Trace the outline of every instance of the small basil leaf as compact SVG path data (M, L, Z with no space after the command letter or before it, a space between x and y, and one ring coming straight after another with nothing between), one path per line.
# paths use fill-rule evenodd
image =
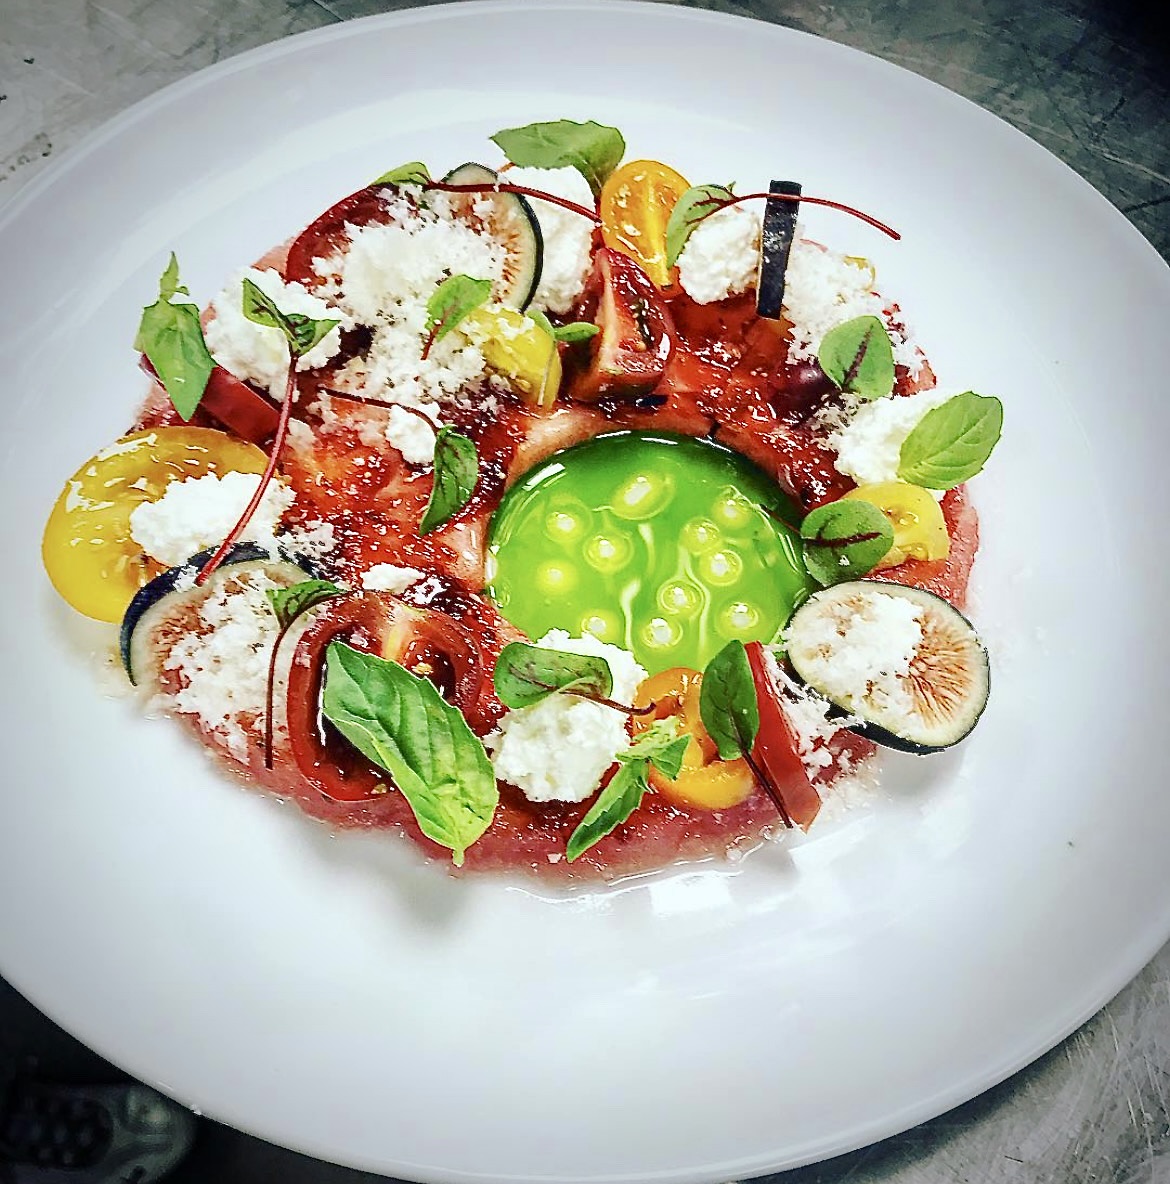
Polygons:
M927 412L906 438L900 450L898 473L899 478L930 489L943 490L952 488L975 476L981 471L1002 434L1003 408L999 398L982 396L969 391L953 397L941 405Z
M620 162L626 150L625 140L618 129L590 121L582 123L561 120L535 123L515 128L502 130L491 137L513 164L524 167L552 168L572 167L578 170L588 183L595 198L599 196L603 184Z
M370 184L375 185L391 185L395 186L410 185L424 185L430 182L431 178L426 165L422 162L416 161L401 165L382 174Z
M807 515L801 525L805 567L818 583L827 586L866 575L887 555L894 541L894 531L889 519L876 505L860 500L844 499L821 506Z
M818 360L823 370L840 389L871 402L889 395L894 387L895 371L892 348L887 330L879 318L870 315L855 318L831 329L823 338L818 353Z
M673 781L678 776L686 750L691 738L688 734L679 734L679 717L669 716L656 722L638 737L627 751L617 755L617 761L622 762L648 760Z
M692 233L702 220L726 206L734 197L730 186L714 184L702 184L686 190L678 200L672 210L666 228L667 266L674 267Z
M210 376L216 364L205 343L198 307L189 303L172 303L174 296L188 296L188 289L179 283L179 271L176 255L172 253L160 280L158 301L144 308L133 347L146 356L176 409L184 421L189 421L200 403Z
M566 851L569 862L573 861L628 819L640 803L648 788L648 761L643 759L622 762L593 805L581 820L568 840Z
M453 330L470 312L484 304L491 294L492 285L490 280L472 278L465 275L452 275L440 283L428 301L426 327L430 332L428 346L440 340Z
M457 708L445 702L434 685L393 662L355 650L341 642L332 641L326 650L326 675L322 704L323 715L359 752L388 773L409 804L424 835L451 850L454 864L462 865L466 849L487 831L499 799L496 779L483 745Z
M700 687L700 717L722 759L728 760L751 753L759 727L759 710L755 686L746 649L741 641L733 640L714 656L705 669Z
M613 688L611 669L607 661L600 656L574 654L515 641L504 647L495 665L494 684L497 696L504 705L511 709L529 706L558 691L567 692L593 699L609 699Z
M249 278L245 277L243 281L242 311L248 319L263 326L276 329L284 335L292 357L299 358L307 354L334 328L340 323L337 319L326 319L316 320L301 313L286 314L280 310L276 303Z
M441 526L469 502L478 481L478 454L474 443L471 439L448 426L442 426L437 432L435 442L433 487L419 530L420 536L425 535Z
M282 629L287 629L298 617L328 600L346 594L346 590L329 581L312 579L301 582L287 588L267 589L267 597Z

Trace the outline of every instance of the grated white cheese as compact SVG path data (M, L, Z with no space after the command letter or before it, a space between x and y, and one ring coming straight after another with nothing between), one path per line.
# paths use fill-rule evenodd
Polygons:
M543 240L543 260L540 280L531 306L552 313L568 313L583 291L592 263L591 251L593 232L593 223L570 210L536 198L527 198L539 223ZM503 175L504 180L568 199L589 209L595 208L595 200L585 178L574 168L545 169L533 168L512 168Z
M833 764L833 756L827 745L834 736L848 726L856 722L852 717L831 718L832 704L821 696L790 678L777 661L771 650L764 649L764 665L770 679L781 692L775 695L796 740L799 754L810 774Z
M436 425L431 428L417 415L396 406L389 411L385 434L386 441L399 451L408 463L421 466L433 463L437 430L441 426L438 409L432 404L420 404L415 409Z
M827 599L821 612L811 620L804 618L798 639L786 633L783 640L791 657L809 683L853 712L863 707L886 716L894 725L914 719L914 702L907 681L912 661L923 638L920 608L905 597L870 593L863 597L853 596Z
M243 278L251 279L285 314L300 313L316 320L337 319L346 324L348 318L296 281L285 283L275 270L249 268L235 276L215 298L211 306L214 313L204 332L208 350L218 363L237 377L266 389L276 398L283 398L289 360L288 345L283 333L277 329L255 323L243 314ZM298 360L297 369L301 371L321 367L340 350L340 326L334 328L307 354Z
M157 501L140 503L130 515L131 538L151 557L169 566L178 566L199 552L222 542L237 522L259 486L260 476L232 471L220 476L210 473L202 477L173 481ZM258 507L241 536L241 541L250 541L272 549L277 525L296 497L292 489L275 480L270 482Z
M741 206L729 206L702 220L693 231L678 260L680 284L690 297L700 304L706 304L744 292L755 285L760 260L761 219L758 213Z
M909 434L927 412L949 400L952 396L935 389L904 396L893 396L855 405L846 423L832 431L826 443L837 453L834 464L838 471L850 477L859 484L896 481L901 447Z
M791 363L814 358L825 334L838 325L859 316L872 315L879 317L889 327L895 362L905 366L913 376L921 370L922 358L917 348L901 328L891 327L887 309L889 303L873 290L874 273L867 264L827 249L812 241L796 237L785 274L784 314L793 327L788 357Z
M425 573L417 569L385 563L373 565L362 574L361 585L363 589L373 591L383 591L398 595L424 577Z
M538 703L508 712L485 740L497 777L520 788L532 802L583 801L596 790L604 773L629 746L626 715L612 708L566 694L552 694ZM613 680L613 699L629 705L647 673L626 650L600 641L588 634L575 639L563 630L551 630L535 644L564 652L602 656L609 664Z
M207 631L182 636L166 656L163 669L178 672L183 684L169 702L173 710L198 717L205 728L218 735L237 758L246 759L249 731L264 713L269 659L279 626L265 593L280 586L263 573L255 571L228 575L200 606L199 619Z

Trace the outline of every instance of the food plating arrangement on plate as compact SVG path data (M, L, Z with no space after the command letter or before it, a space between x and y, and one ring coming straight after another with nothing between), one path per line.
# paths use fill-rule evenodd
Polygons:
M111 645L148 708L181 719L230 772L334 826L397 829L434 857L470 870L513 869L561 879L609 879L690 859L741 854L872 790L884 745L928 756L966 738L989 695L987 651L963 613L979 525L964 483L982 469L1001 433L1000 400L940 383L869 260L849 252L855 218L898 236L840 195L804 195L794 180L774 180L759 192L686 180L667 164L628 156L618 128L562 120L506 129L493 136L495 167L469 162L435 177L422 161L395 168L325 211L293 239L233 276L201 313L171 256L134 344L152 384L131 431L87 460L66 483L44 530L43 561L56 590L81 614L110 624ZM839 210L841 234L833 244L805 239L797 216L802 201Z

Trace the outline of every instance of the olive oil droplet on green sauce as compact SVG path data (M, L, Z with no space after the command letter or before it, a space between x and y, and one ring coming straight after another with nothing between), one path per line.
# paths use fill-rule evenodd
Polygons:
M711 441L669 434L631 431L601 436L561 452L536 466L508 492L493 518L489 534L488 593L508 619L533 639L556 627L578 636L584 632L628 649L651 674L676 665L701 669L730 639L772 641L809 588L796 533L782 520L795 521L792 504L772 481L745 458Z

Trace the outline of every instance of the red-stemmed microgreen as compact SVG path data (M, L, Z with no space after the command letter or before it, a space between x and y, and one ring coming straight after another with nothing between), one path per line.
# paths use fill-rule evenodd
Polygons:
M433 346L456 328L471 312L485 304L491 295L492 283L487 279L477 279L461 274L448 276L440 283L427 301L425 326L427 333L421 352L421 358L426 361Z
M271 650L266 680L264 741L263 746L265 768L273 768L274 702L277 657L282 643L294 624L306 613L329 600L349 594L347 590L327 580L310 579L285 588L267 590L267 597L278 622L278 631Z
M818 205L837 210L859 219L895 240L901 239L900 233L871 215L847 204L826 198L791 193L758 192L734 195L729 185L705 184L690 188L680 197L673 210L667 225L668 260L671 266L676 263L691 234L705 219L722 210L734 205L754 200L777 201L798 204Z
M255 491L247 506L225 539L203 566L196 577L196 585L203 585L222 562L243 533L262 501L269 484L275 475L286 436L296 391L296 366L298 359L308 353L340 322L335 319L315 320L299 313L286 314L250 280L245 278L243 282L243 311L246 317L258 324L277 329L284 335L289 351L289 360L285 386L277 425L266 466Z
M613 685L610 664L601 656L570 653L522 642L513 642L503 647L494 669L493 682L497 697L509 710L530 706L555 693L564 693L587 699L630 716L649 715L656 710L655 703L639 707L626 705L612 698Z

